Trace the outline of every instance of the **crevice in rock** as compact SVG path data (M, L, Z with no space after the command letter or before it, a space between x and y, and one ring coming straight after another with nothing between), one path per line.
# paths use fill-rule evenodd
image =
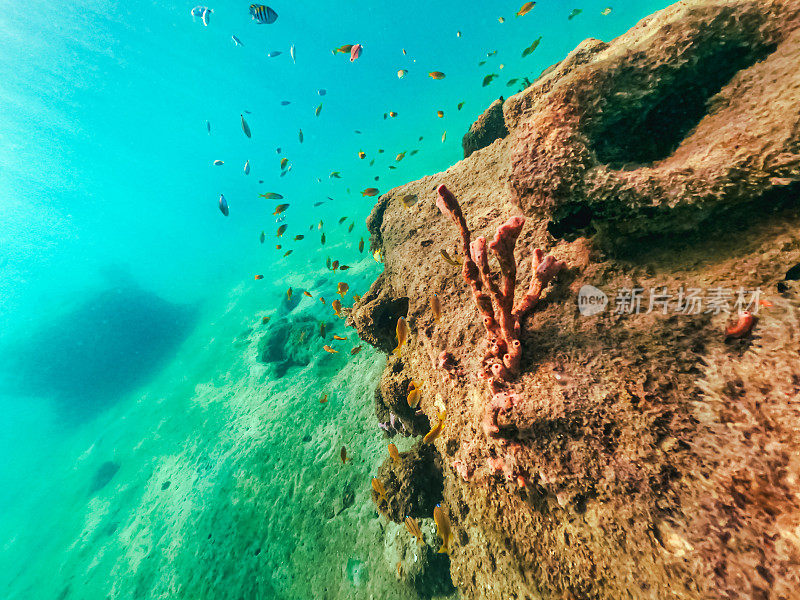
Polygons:
M625 92L630 100L620 102L614 109L606 109L593 128L589 143L599 162L620 170L628 165L645 166L670 156L708 112L710 99L716 94L739 72L763 60L776 49L776 45L753 44L751 40L713 39L703 43L700 51L671 73L666 73L659 77L647 77L640 81L641 89ZM620 73L618 79L623 82L637 77L636 73Z

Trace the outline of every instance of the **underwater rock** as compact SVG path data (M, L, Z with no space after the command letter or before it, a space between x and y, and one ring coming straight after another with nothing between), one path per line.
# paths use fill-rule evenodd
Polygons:
M379 511L393 521L401 524L407 516L418 518L430 518L436 505L441 502L443 481L441 457L431 444L425 444L420 440L407 452L400 453L400 459L397 463L388 457L380 466L377 476L383 483L387 501L379 500L377 492L372 491L373 499L378 505Z
M800 109L795 65L800 42L794 33L800 8L793 2L774 2L768 6L744 1L725 4L697 1L679 4L650 17L610 44L589 39L551 72L505 103L505 118L513 132L510 154L512 172L509 181L514 201L526 211L542 211L551 216L550 231L556 238L598 233L609 248L647 235L689 232L711 219L777 207L797 195L786 188L800 179L797 120Z
M404 524L389 523L384 537L384 551L383 556L388 570L392 572L398 581L412 587L415 597L424 598L442 597L451 594L455 591L449 572L449 557L445 554L435 551L438 545L432 518L418 520L426 544L421 544L409 533Z
M375 394L376 404L376 413L379 423L386 424L383 428L391 438L396 432L405 435L424 435L430 429L428 419L422 414L417 414L416 409L410 407L408 403L409 385L412 380L405 369L406 365L401 358L392 360L381 376L380 384Z
M509 133L505 123L503 109L503 98L501 97L487 108L470 127L469 131L462 137L462 143L464 158L468 157L474 152L488 146L496 140L502 138L506 137Z
M381 251L385 269L350 318L361 336L386 353L393 349L396 317L404 316L414 332L400 359L390 359L375 397L378 420L403 419L404 386L412 379L427 382L421 408L429 427L447 410L442 435L424 448L440 458L444 482L441 501L456 534L450 558L450 574L462 597L496 600L521 596L609 600L624 597L787 598L800 586L800 543L793 532L800 518L794 483L800 478L800 443L792 429L800 419L797 382L800 378L800 289L784 276L800 262L800 94L800 3L689 0L660 11L610 43L588 40L502 106L509 134L440 173L385 192L368 218L372 249ZM456 195L473 235L490 237L513 215L526 217L517 244L517 263L537 247L570 265L542 295L533 314L519 323L520 363L504 397L486 398L486 382L476 378L486 331L463 274L464 252L458 232L436 208L436 188L443 184ZM738 289L763 291L758 321L749 336L725 341L724 332ZM380 509L393 519L405 517L401 498L419 493L403 470L385 462L378 474L388 494ZM732 290L729 311L687 311L678 304L680 291L699 289L704 303L713 301L714 290ZM578 310L578 292L586 285L607 296L605 308L587 317ZM533 274L523 266L517 284L527 290ZM441 303L441 319L435 320L429 304L434 293ZM632 287L641 291L641 303L624 304ZM410 193L420 200L408 209L400 200Z
M28 331L24 339L0 348L5 360L0 367L0 380L8 381L11 393L26 396L31 395L53 400L61 421L73 424L91 419L153 376L190 332L196 315L195 308L171 303L129 281L119 282L121 274L110 275L108 287L84 293L80 302L57 315L40 329Z
M278 320L272 320L267 330L261 337L257 346L257 353L259 361L266 364L273 364L276 378L283 377L291 367L308 365L320 355L322 346L325 342L321 334L321 322L309 315L299 315L294 317L284 317ZM326 335L333 330L336 323L325 321Z
M106 487L117 473L121 466L119 463L112 461L106 461L99 466L94 475L90 484L89 490L89 494L92 495Z

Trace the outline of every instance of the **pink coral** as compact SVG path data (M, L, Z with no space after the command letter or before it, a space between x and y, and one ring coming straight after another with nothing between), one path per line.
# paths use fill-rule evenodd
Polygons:
M475 303L482 317L489 339L489 347L482 364L486 377L492 376L495 381L506 382L520 369L521 345L519 338L522 319L535 307L543 290L566 264L546 255L539 249L534 249L532 255L533 276L528 290L515 306L515 296L517 269L514 249L526 219L521 216L512 217L499 227L488 247L497 259L500 266L500 279L499 286L489 267L486 240L481 236L473 241L458 200L443 184L438 189L437 207L458 225L464 258L463 275L472 288Z

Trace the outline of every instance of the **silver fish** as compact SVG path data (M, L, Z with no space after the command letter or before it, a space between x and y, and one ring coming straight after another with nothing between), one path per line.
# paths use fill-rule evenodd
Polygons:
M317 93L318 93L319 96L325 96L327 92L326 89L319 89Z
M282 52L280 51L272 51L267 53L267 56L271 58L276 57L282 54Z
M232 39L236 46L243 46L243 44L239 38L237 36L233 35L232 34Z
M223 194L221 194L219 200L219 208L223 215L225 216L229 216L229 207L227 202Z
M214 11L204 6L195 6L191 11L191 15L194 17L200 17L205 27L209 25L210 14Z
M252 137L251 136L251 132L249 126L245 120L243 115L240 115L241 119L241 123L243 131L248 138Z
M296 63L296 59L295 46L293 43L290 48L290 55L293 61L293 63Z
M250 169L249 160L247 160L244 167L244 171L245 175L248 175L250 171Z

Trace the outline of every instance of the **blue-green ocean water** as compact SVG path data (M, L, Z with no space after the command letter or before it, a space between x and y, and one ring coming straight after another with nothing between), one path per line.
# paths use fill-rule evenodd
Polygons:
M495 98L518 91L509 78L534 78L588 36L610 40L667 3L654 1L541 0L527 16L513 17L522 2L458 2L274 1L278 22L261 26L250 19L247 2L214 1L208 26L189 14L196 2L84 0L62 3L0 0L0 415L0 596L7 598L219 598L416 597L417 592L394 579L394 564L384 551L384 533L369 502L369 476L381 461L385 446L372 413L372 392L385 358L367 348L353 358L346 350L358 342L317 298L334 299L336 281L348 281L351 293L364 294L382 267L358 247L374 199L360 194L368 186L382 191L444 169L461 159L461 136ZM278 321L290 309L290 317L330 321L348 345L338 357L315 352L282 376L258 360L263 315ZM355 62L331 49L356 42L365 49ZM335 277L325 267L328 256L352 267ZM337 462L341 444L354 456L347 472ZM290 285L301 304L285 307L283 298ZM290 203L281 223L271 214L279 202ZM520 53L541 35L541 45L526 59ZM227 218L217 208L222 193L231 207ZM252 139L241 132L242 113L252 129ZM282 201L259 198L268 191L283 194ZM433 81L428 71L443 71L447 78ZM316 401L323 392L331 396L327 406ZM283 156L292 168L281 178ZM482 87L489 72L500 76Z

